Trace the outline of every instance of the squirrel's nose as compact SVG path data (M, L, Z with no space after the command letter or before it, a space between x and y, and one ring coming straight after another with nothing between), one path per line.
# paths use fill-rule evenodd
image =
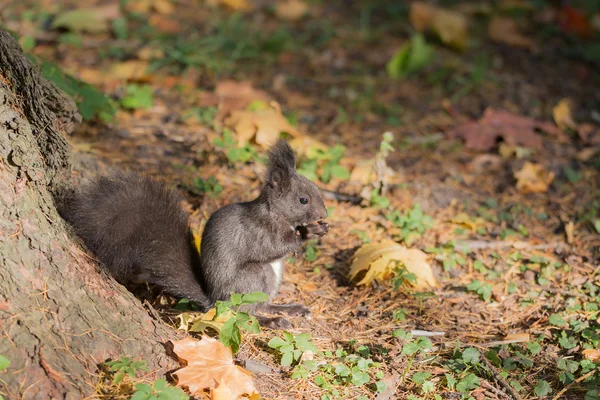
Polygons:
M323 209L320 216L320 219L324 219L327 218L328 214L326 209Z

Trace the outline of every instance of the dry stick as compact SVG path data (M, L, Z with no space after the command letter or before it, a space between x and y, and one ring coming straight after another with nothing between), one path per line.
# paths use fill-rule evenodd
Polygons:
M491 373L493 377L508 393L512 399L517 400L521 400L521 398L517 392L501 377L499 373L497 373L493 365L487 360L484 355L481 359L487 368Z
M598 370L594 369L593 369L570 384L557 393L553 400L558 400L560 397L562 395L574 385L584 380L595 373Z

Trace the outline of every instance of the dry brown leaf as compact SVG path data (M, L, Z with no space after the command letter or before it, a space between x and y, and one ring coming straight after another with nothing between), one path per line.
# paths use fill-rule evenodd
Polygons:
M237 134L238 144L241 145L252 140L263 148L267 148L273 144L280 136L282 132L288 133L292 136L299 136L299 133L282 114L275 102L271 108L251 111L249 110L243 110L233 111L229 117L224 120L225 125L233 129Z
M158 30L163 33L178 33L182 30L182 26L179 21L178 21L172 17L170 17L160 14L153 14L149 19L149 24Z
M266 92L254 88L250 82L246 81L241 81L225 80L217 83L215 90L215 94L219 100L218 109L218 114L215 118L216 120L220 120L234 110L246 110L249 104L254 101L261 101L268 104L272 99Z
M579 136L584 143L595 145L600 143L600 127L589 123L583 123L579 125L577 132Z
M400 245L392 240L385 240L378 243L372 243L366 244L357 250L353 257L349 277L352 281L362 271L366 272L364 276L356 285L362 285L370 283L375 279L384 279L392 273L395 263L392 261L397 261L401 262L408 272L415 274L417 278L413 285L419 289L430 289L439 285L435 276L427 259L428 257L425 253L418 249L410 249Z
M582 351L582 353L586 359L587 359L595 363L600 363L600 348L596 348L598 349L587 349Z
M275 9L275 13L278 18L286 20L294 21L299 19L303 17L307 13L308 9L308 5L304 2L300 0L286 0L276 2Z
M501 43L519 47L532 48L535 43L532 39L520 33L514 18L493 16L488 27L488 34L491 40Z
M530 335L527 333L518 333L514 334L509 334L505 336L504 340L506 341L510 341L514 343L517 342L528 342L530 339Z
M550 171L546 171L542 165L529 162L526 162L523 166L521 170L517 171L514 175L517 181L516 188L523 193L546 193L556 174Z
M496 110L492 108L487 108L484 113L483 117L478 121L471 121L455 128L447 133L448 138L461 138L465 140L465 146L470 149L485 151L494 148L497 144L497 139L502 138L506 144L513 146L521 146L539 149L542 147L542 140L540 135L536 133L536 130L542 130L564 140L564 136L560 130L551 123L541 122L531 118L520 116L504 110Z
M410 14L410 19L412 24L417 31L421 32L429 30L437 34L442 42L460 50L466 49L468 40L468 19L464 14L457 12L441 8L420 2L411 3Z
M571 244L574 242L575 226L573 222L574 221L569 221L565 226L565 233L567 237L567 243Z
M201 395L205 389L210 389L212 393L212 399L226 399L231 400L240 399L245 393L258 399L258 393L255 387L250 373L244 369L234 364L231 349L223 345L219 340L204 336L201 341L189 338L173 342L175 354L181 359L186 361L188 365L175 372L178 378L178 386L187 387L192 395Z
M568 129L577 130L577 125L574 121L572 116L571 107L571 101L565 97L564 99L560 100L558 104L553 108L553 117L555 122L559 128L563 130Z

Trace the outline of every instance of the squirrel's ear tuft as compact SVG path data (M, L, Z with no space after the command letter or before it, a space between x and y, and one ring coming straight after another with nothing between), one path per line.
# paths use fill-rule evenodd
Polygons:
M286 187L290 182L291 178L295 173L296 161L294 152L290 145L285 140L280 139L271 147L268 153L268 158L266 179L269 184L274 187Z

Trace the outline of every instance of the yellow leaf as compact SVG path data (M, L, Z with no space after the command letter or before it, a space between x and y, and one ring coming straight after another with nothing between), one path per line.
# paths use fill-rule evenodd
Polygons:
M518 190L523 193L544 193L547 191L555 176L553 172L546 171L542 165L529 162L526 162L521 170L514 174L517 181L516 185Z
M375 180L376 178L374 170L375 160L358 160L356 164L351 173L349 180L353 182L359 182L364 185L367 185Z
M469 229L474 232L480 228L486 225L486 221L480 217L474 218L465 213L459 213L449 220L452 223L463 226Z
M457 12L441 8L421 2L412 2L410 10L410 22L418 32L431 31L438 35L441 41L446 44L459 50L463 50L467 47L468 39L468 19L464 14Z
M123 80L140 80L149 78L149 76L146 72L148 64L144 61L131 60L111 65L109 75L115 78Z
M276 2L275 9L275 13L280 19L289 20L297 20L303 17L307 13L308 9L308 5L304 2L300 0L288 0L284 1L280 1Z
M562 130L568 129L577 130L577 125L574 121L572 116L571 107L571 101L566 98L561 100L553 109L553 117L558 127Z
M268 148L279 138L281 133L285 132L293 136L299 136L298 132L281 113L277 106L271 108L249 111L251 110L240 110L232 111L229 117L224 120L225 125L233 129L237 133L238 143L240 146L253 139L256 143L264 148Z
M208 337L203 337L201 341L189 338L173 342L175 355L187 362L187 366L175 372L178 378L178 386L187 387L193 396L200 396L205 389L213 390L212 399L225 399L232 400L241 399L244 394L253 395L258 393L255 387L249 372L233 363L233 359L231 349L225 346L218 340Z
M569 221L565 226L565 231L567 238L567 243L571 244L574 242L575 226L573 222L574 221Z
M427 255L419 249L409 249L391 240L385 240L379 243L372 243L366 244L357 250L353 257L351 268L349 274L350 280L352 280L362 271L366 271L365 275L356 285L362 285L370 283L373 279L383 279L390 275L394 266L394 261L400 261L408 272L415 274L417 278L414 286L419 289L428 289L439 286L434 274L427 260Z

